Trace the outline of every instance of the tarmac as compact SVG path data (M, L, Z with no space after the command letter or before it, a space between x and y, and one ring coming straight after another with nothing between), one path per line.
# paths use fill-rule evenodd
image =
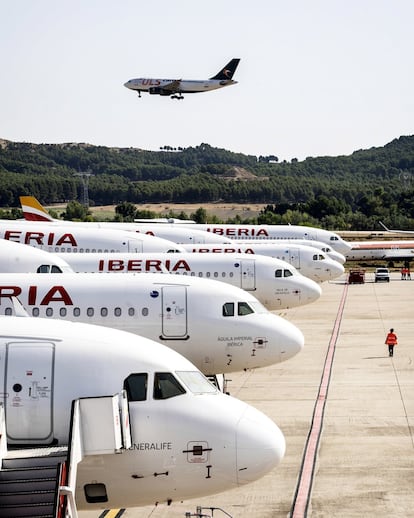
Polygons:
M305 337L305 348L300 354L287 362L270 367L230 375L229 393L260 409L275 421L284 433L287 445L286 454L280 466L255 483L215 495L182 502L122 510L112 510L104 515L108 518L181 518L196 514L197 506L202 507L202 517L262 518L337 517L366 517L385 518L414 516L414 281L401 281L399 272L392 272L390 283L374 283L372 273L367 273L364 284L347 284L345 275L338 280L322 284L323 293L319 301L279 313L301 329ZM399 342L391 359L384 341L390 327L395 329ZM104 517L103 512L79 512L79 518Z

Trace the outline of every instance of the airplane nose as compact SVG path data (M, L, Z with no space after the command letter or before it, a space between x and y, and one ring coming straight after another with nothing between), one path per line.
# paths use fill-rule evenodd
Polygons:
M338 262L334 261L330 266L331 279L335 279L341 276L345 271L345 269L343 265Z
M303 290L303 292L306 303L310 303L315 301L319 299L322 293L322 290L319 284L314 281L310 279L307 279L307 285Z
M281 355L280 357L280 361L285 361L293 357L297 354L303 349L304 345L304 336L302 332L294 325L288 321L284 319L283 328L283 335L280 340L280 351Z
M237 447L237 481L239 485L247 484L258 479L276 467L280 463L284 456L286 447L285 439L281 431L275 423L255 408L248 406L245 411L238 424L236 433Z

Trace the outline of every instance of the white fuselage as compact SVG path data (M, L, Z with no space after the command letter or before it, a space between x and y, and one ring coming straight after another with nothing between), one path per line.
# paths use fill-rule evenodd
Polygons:
M16 221L0 220L0 238L24 244L50 252L71 253L110 252L163 252L183 250L179 245L164 239L145 234L136 234L124 230L102 229L72 225L59 225L52 223L44 223L28 221Z
M0 239L0 273L65 273L74 272L68 264L62 257L39 249L4 239Z
M212 79L208 80L179 80L179 89L170 91L170 95L176 91L182 93L197 93L210 91L232 85L237 83L237 81L231 80L217 80ZM125 87L132 90L152 93L151 90L158 93L156 89L162 89L166 88L177 80L171 79L141 78L128 80L124 85Z
M344 267L338 262L327 257L324 252L311 246L301 245L296 245L293 240L292 242L280 244L256 243L243 244L243 242L233 245L182 245L186 250L193 253L241 254L260 255L279 259L284 261L296 268L298 272L312 280L319 282L335 279L344 273Z
M352 248L346 255L347 260L351 261L356 260L375 260L379 259L388 260L394 260L403 259L407 260L414 259L414 240L396 240L386 241L373 241L351 242Z
M302 349L304 342L303 334L292 324L278 316L269 312L248 292L218 281L164 274L126 274L122 275L106 274L78 274L0 274L0 314L14 314L13 297L17 297L31 316L54 318L91 323L130 331L163 343L184 355L206 374L217 374L270 365L292 357Z
M80 463L70 466L76 470L75 498L78 510L86 510L134 507L198 497L230 489L256 480L279 464L285 453L285 440L279 428L266 416L249 405L230 396L219 393L190 362L169 348L141 337L117 330L77 323L28 318L0 317L0 356L2 360L0 402L4 405L8 443L14 445L13 457L27 457L27 450L17 451L18 445L37 445L36 453L40 453L39 445L68 445L72 401L82 398L100 398L118 393L125 389L128 397L129 424L126 428L130 439L130 446L102 453L88 449L84 440L72 443L71 452L78 452ZM85 440L91 427L106 422L103 415L89 412L88 416L82 413L76 423ZM107 500L99 502L87 502L85 495L96 484L105 488ZM99 444L111 430L108 422L99 437ZM2 436L2 460L8 457ZM25 487L30 488L30 475ZM71 441L77 441L75 432ZM96 439L91 445L96 449Z
M284 261L259 255L251 257L246 254L235 254L231 256L219 254L167 253L159 254L63 254L60 257L67 258L68 263L75 272L101 273L165 273L218 280L251 292L269 310L284 309L303 305L317 300L321 294L321 289L315 282L298 273L296 269Z
M344 254L352 247L339 236L333 232L318 228L304 226L290 225L255 225L208 224L180 224L180 226L190 226L227 237L236 241L245 240L276 240L280 239L285 240L305 239L310 241L314 240L324 242L340 253Z

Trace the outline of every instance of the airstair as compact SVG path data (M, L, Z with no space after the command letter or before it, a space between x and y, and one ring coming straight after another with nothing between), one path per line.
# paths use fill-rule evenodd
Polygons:
M7 446L4 406L0 403L0 518L78 518L75 500L76 480L78 465L86 455L117 454L122 450L130 447L131 441L129 423L128 406L125 391L117 395L93 398L82 398L72 402L71 427L69 445L60 447L44 447L16 449ZM102 429L107 431L102 435Z

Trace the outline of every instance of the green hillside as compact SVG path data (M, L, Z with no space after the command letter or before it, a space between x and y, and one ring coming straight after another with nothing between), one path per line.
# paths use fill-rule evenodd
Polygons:
M43 144L19 143L0 140L0 207L15 207L19 205L19 195L32 194L45 204L81 199L82 187L81 179L74 174L86 170L93 174L89 179L89 197L91 204L100 205L154 202L176 203L181 202L202 203L219 201L245 203L263 203L264 209L259 221L277 223L283 222L317 224L327 228L346 229L367 229L376 227L379 218L393 227L414 228L414 136L403 136L382 147L356 151L348 156L308 158L302 161L279 162L276 156L249 156L202 144L196 147L180 148L165 146L158 152L129 148L111 148L81 144Z

